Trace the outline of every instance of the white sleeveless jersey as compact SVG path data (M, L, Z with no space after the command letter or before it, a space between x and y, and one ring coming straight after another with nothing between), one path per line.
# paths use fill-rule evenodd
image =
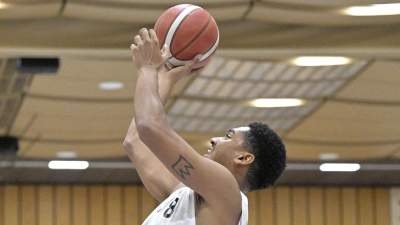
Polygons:
M195 192L188 187L182 187L174 192L155 209L148 217L143 223L142 225L196 225L195 214ZM241 192L242 200L242 212L240 220L238 225L248 225L248 200L246 196Z

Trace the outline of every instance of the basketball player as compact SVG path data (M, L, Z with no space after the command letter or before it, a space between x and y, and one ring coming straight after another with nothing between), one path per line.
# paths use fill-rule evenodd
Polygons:
M124 148L134 164L147 190L161 203L142 224L148 225L159 224L166 225L170 224L195 225L247 225L248 221L247 197L243 194L253 190L262 189L274 184L285 168L286 155L284 145L279 137L267 125L259 123L252 123L247 127L240 127L229 130L225 137L219 137L211 138L208 154L201 156L172 129L168 123L166 114L163 108L174 85L178 80L190 72L201 56L197 56L188 65L168 70L164 65L170 53L168 47L164 46L160 54L158 41L154 30L141 29L138 35L134 37L134 42L131 46L134 61L138 74L135 93L134 108L135 117L130 126L124 144Z

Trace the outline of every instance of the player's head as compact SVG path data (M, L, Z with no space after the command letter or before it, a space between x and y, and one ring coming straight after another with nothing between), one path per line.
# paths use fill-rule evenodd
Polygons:
M238 180L238 173L241 180L245 180L248 191L267 188L275 183L286 167L286 152L284 144L277 134L265 124L255 122L246 127L241 127L230 129L225 137L215 137L210 140L211 146L208 153L204 156L219 163L231 171ZM239 172L238 168L246 169L244 173Z
M254 155L254 160L249 166L246 179L250 186L251 190L263 189L275 184L275 183L283 172L286 166L286 152L285 147L281 139L268 125L261 123L253 122L248 125L250 129L247 131L243 132L244 141L242 146Z

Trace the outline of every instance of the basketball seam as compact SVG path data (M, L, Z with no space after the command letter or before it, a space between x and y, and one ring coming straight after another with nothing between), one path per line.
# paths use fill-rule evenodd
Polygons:
M189 4L190 5L188 5L179 12L172 21L170 25L169 23L169 27L163 40L163 42L161 46L163 46L164 45L167 38L167 36L169 32L172 27L172 25L179 15L187 8L193 6ZM171 38L171 42L172 44L172 40ZM168 47L170 47L169 45Z
M177 58L175 56L182 52L183 51L193 43L205 30L210 24L211 20L211 17L210 14L207 22L203 27L199 33L182 48L181 49L181 50L171 56L170 58L173 57ZM174 35L171 40L172 40L171 43L173 42L173 39L175 35L175 32ZM182 20L181 24L180 23L178 27L178 28L182 24L183 20ZM197 10L192 11L191 13L195 11ZM213 46L212 44L211 49ZM190 15L189 13L188 15ZM186 20L186 17L185 18Z
M206 54L209 53L209 55L205 58L203 58L204 56L204 54L202 58L204 59L199 60L201 61L200 62L205 60L211 57L215 51L216 51L219 40L219 36L218 34L217 40L214 44L206 53ZM174 67L178 66L176 65L172 63L171 63L170 59L174 59L173 60L178 62L179 63L184 62L188 62L191 60L180 60L174 57L170 57L167 62L168 65L168 63ZM210 51L215 47L215 50L211 52Z

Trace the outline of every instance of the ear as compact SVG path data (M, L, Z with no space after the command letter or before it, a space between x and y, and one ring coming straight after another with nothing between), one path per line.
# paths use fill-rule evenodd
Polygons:
M253 154L247 152L242 154L241 154L234 159L234 162L235 164L244 166L249 165L254 162L254 160L255 158Z

